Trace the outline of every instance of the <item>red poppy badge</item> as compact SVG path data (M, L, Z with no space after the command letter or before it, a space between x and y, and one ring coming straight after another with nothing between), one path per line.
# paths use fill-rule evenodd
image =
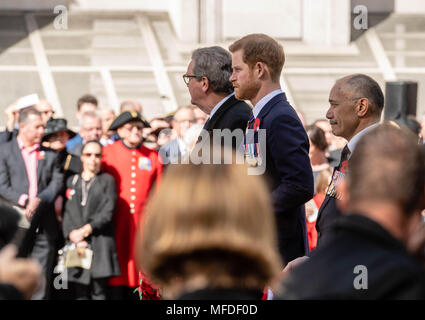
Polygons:
M345 174L347 172L348 166L348 161L346 160L342 162L341 165L340 172Z
M256 118L254 123L253 128L255 131L258 130L258 129L260 125L260 119L258 118Z
M45 156L45 152L43 151L41 151L37 153L37 159L39 160L43 160Z
M74 189L70 189L68 188L65 193L66 198L70 200L71 200L73 195L75 194L75 190Z

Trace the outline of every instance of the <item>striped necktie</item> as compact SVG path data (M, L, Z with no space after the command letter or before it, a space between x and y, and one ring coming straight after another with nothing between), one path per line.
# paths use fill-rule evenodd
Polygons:
M341 159L339 164L337 168L335 168L339 171L343 171L341 172L345 173L348 166L348 160L351 154L351 152L348 147L348 145L346 145L343 149L341 155Z
M347 144L343 149L341 154L341 158L340 163L341 163L346 160L348 160L350 155L351 155L351 151L349 149Z
M254 115L251 115L251 116L247 124L247 129L253 129L253 124L255 119Z

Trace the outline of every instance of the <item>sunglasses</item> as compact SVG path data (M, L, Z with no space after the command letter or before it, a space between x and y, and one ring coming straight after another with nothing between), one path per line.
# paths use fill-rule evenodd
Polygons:
M101 158L102 156L102 154L100 153L83 153L82 156L86 157L90 157L94 155L96 158Z

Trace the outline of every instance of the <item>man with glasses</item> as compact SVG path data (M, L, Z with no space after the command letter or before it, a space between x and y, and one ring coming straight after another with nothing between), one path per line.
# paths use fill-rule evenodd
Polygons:
M232 84L229 80L232 73L232 58L229 52L222 48L217 46L201 48L194 51L186 73L183 77L191 96L191 103L197 106L204 112L209 115L203 129L209 132L211 137L214 128L222 130L227 129L231 131L238 129L245 131L247 123L251 115L251 108L244 101L240 101L235 98ZM237 147L234 143L232 147Z
M162 166L157 152L143 146L143 128L150 125L135 111L125 111L118 116L110 126L109 130L116 130L120 139L104 148L102 161L103 171L111 174L114 178L118 192L118 198L115 210L114 221L115 230L114 230L118 259L121 271L121 275L110 279L111 299L138 299L138 294L132 293L139 284L139 273L135 266L133 256L134 248L133 244L138 223L143 214L143 209L153 185L161 176ZM142 288L150 292L154 292L143 278Z
M192 106L188 105L180 108L175 112L174 117L172 121L172 125L175 136L175 138L160 148L160 153L165 165L170 163L175 164L179 162L182 158L188 154L188 149L186 145L183 140L183 138L188 129L195 123L195 115Z

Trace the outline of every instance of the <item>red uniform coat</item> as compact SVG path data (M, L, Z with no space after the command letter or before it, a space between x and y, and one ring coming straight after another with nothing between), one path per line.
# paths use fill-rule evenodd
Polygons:
M121 275L110 279L110 285L135 287L139 285L139 273L135 266L134 255L134 242L137 228L140 218L143 213L145 204L154 183L160 180L162 169L162 164L156 151L147 148L143 146L137 149L131 149L127 147L119 140L112 144L105 147L103 153L103 170L114 177L118 194L118 199L115 211L114 219L115 229L115 240L118 258L121 271Z

